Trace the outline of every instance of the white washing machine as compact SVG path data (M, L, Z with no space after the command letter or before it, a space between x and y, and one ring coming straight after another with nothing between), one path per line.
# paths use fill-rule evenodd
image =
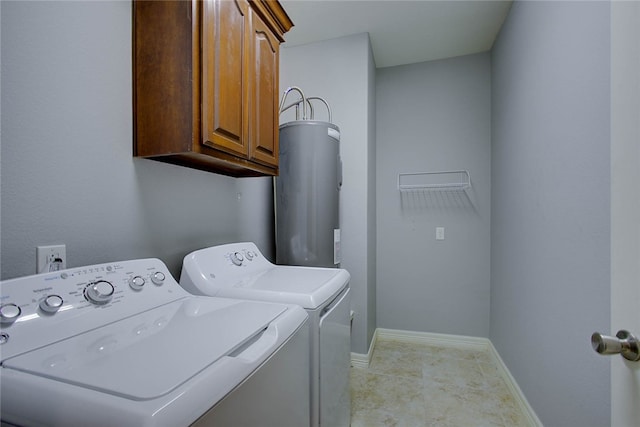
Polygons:
M308 339L307 314L299 306L193 296L180 287L159 259L145 259L81 267L0 282L0 367L1 419L3 425L34 426L253 426L305 426L309 418Z
M263 256L254 243L245 242L212 247L196 251L186 256L183 263L180 284L192 294L296 304L305 309L309 315L311 362L311 425L327 427L350 426L350 399L349 378L350 356L350 304L349 273L343 269L286 266L274 265Z

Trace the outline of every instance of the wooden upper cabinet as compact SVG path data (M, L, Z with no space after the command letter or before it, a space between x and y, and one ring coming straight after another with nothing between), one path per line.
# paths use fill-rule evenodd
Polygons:
M249 46L246 41L249 35L250 25L249 7L247 1L207 1L204 5L202 32L202 43L204 55L202 81L204 99L209 101L203 103L203 124L204 144L215 148L219 148L243 156L248 152L248 135L249 73L247 68L250 60Z
M268 164L278 164L278 97L279 43L266 26L261 20L255 19L252 26L251 39L253 43L253 49L254 59L251 63L253 68L252 73L255 77L252 82L250 98L250 133L251 137L250 152L250 157L256 161Z
M278 175L278 97L279 47L285 33L293 25L277 0L221 0L179 1L134 1L134 155L234 176Z

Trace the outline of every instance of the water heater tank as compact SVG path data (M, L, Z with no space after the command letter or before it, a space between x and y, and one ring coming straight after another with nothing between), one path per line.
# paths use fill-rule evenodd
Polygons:
M298 120L281 125L279 130L280 172L275 181L276 239L276 264L324 267L335 267L340 264L339 193L342 182L342 169L339 151L340 132L337 126L328 122L309 120Z

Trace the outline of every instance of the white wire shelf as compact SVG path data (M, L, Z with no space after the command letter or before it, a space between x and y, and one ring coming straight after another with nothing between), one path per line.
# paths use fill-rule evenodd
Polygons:
M401 191L463 191L471 188L471 179L468 171L464 170L459 170L455 171L428 172L410 173L402 173L398 174L398 190Z
M468 171L464 170L451 171L408 173L398 173L398 187L401 197L401 205L403 209L418 211L423 209L442 208L474 208L470 176Z

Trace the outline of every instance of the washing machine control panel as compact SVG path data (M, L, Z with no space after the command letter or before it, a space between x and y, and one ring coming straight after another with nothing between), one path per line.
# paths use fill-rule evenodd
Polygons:
M258 252L250 249L240 249L236 251L227 254L227 258L231 261L232 264L239 267L244 264L252 261L259 257Z
M0 352L3 358L81 333L185 297L189 295L172 277L164 263L157 259L143 259L80 267L9 280L0 282Z
M184 258L180 280L181 286L196 295L216 295L219 288L240 287L245 287L255 279L275 266L263 255L255 244L251 242L241 242L206 248L192 252Z
M225 253L224 257L230 261L232 265L240 267L255 260L260 257L260 253L257 248L235 247L233 251Z

